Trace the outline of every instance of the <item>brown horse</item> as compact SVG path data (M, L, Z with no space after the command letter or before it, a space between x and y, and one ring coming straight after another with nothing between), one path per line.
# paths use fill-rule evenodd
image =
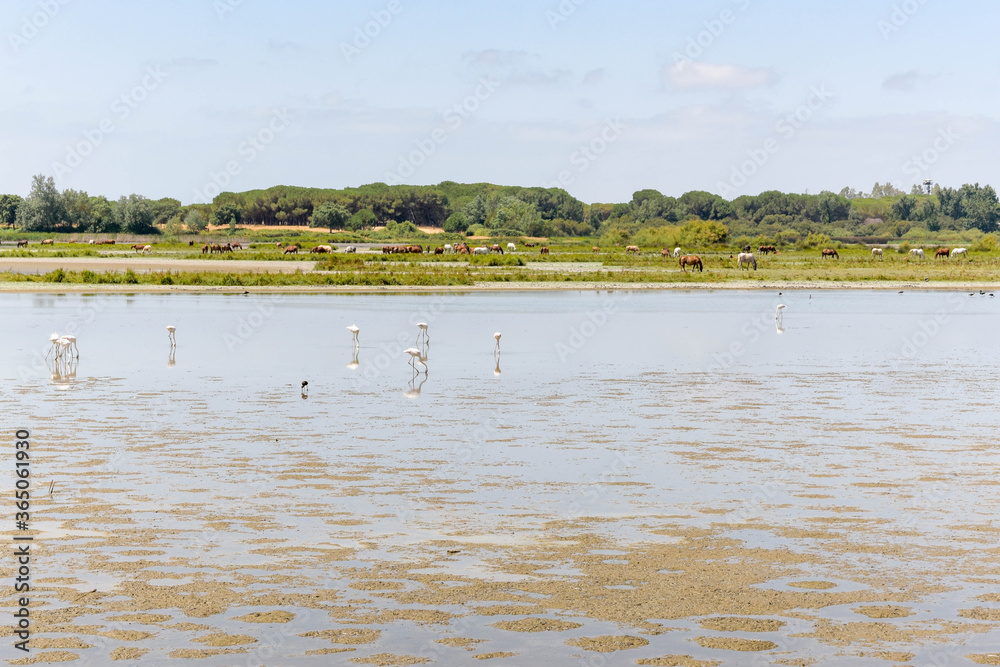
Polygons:
M950 248L939 248L936 252L935 259L942 257L949 258L951 253Z
M600 252L600 248L597 246L593 246L592 248L592 252L595 254L597 254Z
M201 250L202 254L207 254L210 250L210 245L208 244L204 244L206 245L203 245Z
M640 254L640 249L639 247L634 245L629 245L631 246L627 246L625 250L626 254Z
M28 240L18 240L17 243L17 248L25 247L28 246Z
M504 251L502 247L498 244L494 244L489 247L489 252L492 253L498 253L502 255L504 254Z
M46 239L41 242L41 245L54 245L54 240L52 239Z
M661 258L666 258L670 256L671 256L671 251L665 248L661 250Z
M283 254L297 254L300 248L296 245L288 245L284 250Z
M437 255L443 255L444 253L444 248L442 247L436 247L434 250L434 254Z
M550 254L550 249L547 247L543 246L540 250L540 254L542 255L546 255L546 256Z
M695 255L685 255L679 258L679 263L682 271L686 272L686 266L698 267L699 272L703 272L703 263L699 256Z
M827 248L822 250L821 255L822 258L830 257L835 259L839 259L839 254L835 249L831 249Z
M131 246L131 249L135 250L137 253L142 251L145 245L141 244L136 244Z

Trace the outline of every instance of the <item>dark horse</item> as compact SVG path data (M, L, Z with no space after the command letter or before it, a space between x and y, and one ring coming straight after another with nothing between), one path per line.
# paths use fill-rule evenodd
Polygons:
M686 272L686 266L697 267L701 273L703 270L703 263L699 256L695 255L685 255L679 258L680 267Z

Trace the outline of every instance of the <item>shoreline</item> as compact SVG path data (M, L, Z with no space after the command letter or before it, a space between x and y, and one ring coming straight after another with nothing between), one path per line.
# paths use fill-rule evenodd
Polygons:
M255 294L266 293L326 294L419 294L476 292L547 291L559 292L568 291L762 291L768 290L797 291L821 290L860 291L894 291L906 290L927 292L940 291L1000 290L1000 282L975 282L963 281L949 282L853 281L735 281L704 283L643 283L582 282L544 282L480 283L470 286L305 286L232 286L48 283L0 282L0 293L109 293L130 294L151 293Z

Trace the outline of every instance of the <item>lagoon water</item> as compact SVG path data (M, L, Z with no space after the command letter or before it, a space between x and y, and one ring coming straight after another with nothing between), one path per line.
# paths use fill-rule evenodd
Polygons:
M34 519L55 533L81 496L123 503L140 526L180 532L160 547L172 556L198 549L192 573L210 577L214 567L257 569L268 560L243 547L256 533L282 540L291 552L340 546L356 550L352 562L296 572L302 586L344 584L338 569L406 558L409 550L438 540L488 538L500 544L530 539L550 520L603 517L608 538L627 544L650 539L640 527L646 517L676 515L707 529L721 521L786 529L845 516L872 524L879 540L946 549L996 520L1000 487L996 486L1000 350L1000 300L976 293L847 291L670 291L626 292L487 292L428 295L106 295L0 294L0 369L7 431L28 427L34 438L36 485L54 483L61 492ZM493 650L522 654L496 663L623 664L670 653L733 664L769 664L760 656L701 647L691 637L713 634L681 622L643 648L605 657L563 644L567 637L615 633L614 623L592 621L576 633L538 637L477 628ZM913 604L918 619L971 622L956 610L986 606L975 598L991 590L988 580L942 565L936 583L946 588ZM811 626L795 621L767 638L779 644L773 659L816 658L827 664L887 664L819 641L792 638ZM989 626L907 648L919 665L947 648L952 665L1000 644L1000 632ZM262 664L348 664L305 656L313 644L298 635L330 626L315 614L302 614ZM439 632L406 622L386 627L377 646L360 646L348 658L388 652L424 655ZM368 477L349 495L305 487L286 473L293 458ZM89 569L80 559L65 555L39 567L45 577L79 577L80 589L109 591L128 576ZM892 556L835 554L827 571L808 573L851 590L836 566L922 572L939 566L895 561ZM772 529L732 531L745 547L814 552L817 543ZM72 368L57 369L43 359L51 332L76 333L81 358ZM426 374L413 372L402 349L416 344L418 320L430 323ZM247 509L268 516L268 523L209 527L208 515ZM188 645L189 635L162 632L141 664L161 664L167 649ZM452 574L502 580L502 575L474 559L456 562ZM350 532L316 518L315 507L359 519ZM187 501L202 507L193 517L157 510ZM817 614L830 620L859 620L849 609L832 607ZM353 356L349 324L359 325L361 349ZM73 529L106 532L114 526L74 522ZM172 356L165 326L176 325L177 347ZM96 481L88 485L79 475L89 465ZM223 655L197 664L235 664ZM500 357L494 355L495 331L502 332ZM776 305L787 305L776 323Z

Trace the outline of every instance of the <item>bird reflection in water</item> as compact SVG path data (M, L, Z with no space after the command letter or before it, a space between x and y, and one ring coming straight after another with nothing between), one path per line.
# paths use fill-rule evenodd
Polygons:
M419 397L423 386L426 383L428 376L425 372L418 384L416 379L422 375L414 369L414 373L408 385L408 387L404 394L408 399L415 399Z
M167 367L174 367L176 364L176 346L171 346L169 352L168 358Z
M68 389L71 384L75 382L79 361L74 358L63 356L46 361L50 377L50 381L59 388L64 389Z
M776 308L774 319L775 320L776 332L778 335L782 334L786 331L783 327L783 317L784 309L786 308L785 304L778 304Z

